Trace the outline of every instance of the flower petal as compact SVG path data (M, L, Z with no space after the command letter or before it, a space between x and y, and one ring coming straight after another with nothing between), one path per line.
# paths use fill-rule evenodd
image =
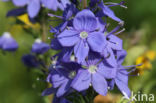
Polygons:
M73 24L75 29L81 31L85 30L86 31L94 31L95 30L97 26L97 22L94 14L89 10L85 9L86 10L81 11L78 13L77 14L75 18L74 19Z
M117 51L117 60L118 64L122 64L127 54L128 53L124 50L120 50L122 51Z
M131 92L129 88L128 89L128 85L117 79L115 79L115 82L117 86L123 94L125 97L129 98L131 96Z
M50 88L45 89L42 93L42 96L46 96L56 92L56 89L52 87Z
M99 65L99 67L97 71L98 73L102 75L106 78L108 79L112 79L116 77L116 68L115 68L108 66L105 62L101 62Z
M63 84L59 87L57 91L56 96L59 97L63 96L70 88L70 84L71 82L67 79L66 79Z
M111 35L107 37L108 39L108 44L112 49L117 50L122 50L123 49L122 46L122 40L116 36L115 35Z
M75 89L80 92L80 91L84 91L84 90L88 89L91 81L91 74L87 71L89 70L82 70L84 69L80 70L79 71L77 75L74 79L71 86Z
M28 0L13 0L14 5L19 6L25 6L28 2Z
M59 50L63 48L62 47L57 38L55 38L51 40L51 48L55 50Z
M58 36L58 40L61 44L63 46L67 47L74 46L80 39L78 34L80 33L74 30L65 30L60 34Z
M85 61L85 59L88 55L89 49L88 45L85 41L81 40L80 42L75 45L74 49L74 53L77 58L79 63Z
M38 0L32 0L29 4L27 9L28 11L28 15L29 13L30 18L32 18L36 17L39 12L40 8L40 1Z
M105 15L109 17L118 22L122 22L122 20L117 17L114 13L108 6L104 5L104 3L102 2L98 5L101 7L104 14Z
M69 62L72 54L73 52L73 48L63 48L62 50L58 55L58 60L61 61L65 62Z
M108 46L110 45L107 45L106 48L104 48L101 54L103 56L104 56L105 59L108 64L114 67L118 66L117 65L117 61L114 54L113 50Z
M89 45L93 51L98 52L102 52L103 48L106 44L106 39L104 35L102 33L98 32L92 32L94 33L90 33L88 39L87 40Z
M107 82L104 78L104 77L97 73L96 73L92 75L92 83L93 87L95 90L95 91L104 96L107 94L107 86L108 88Z

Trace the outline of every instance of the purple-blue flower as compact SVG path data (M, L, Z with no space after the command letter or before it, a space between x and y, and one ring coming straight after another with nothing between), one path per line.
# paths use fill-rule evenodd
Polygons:
M65 47L70 47L74 46L74 53L78 60L78 62L83 62L88 55L89 51L89 49L96 52L101 52L102 50L102 46L103 48L106 43L106 39L102 32L96 31L96 30L98 26L97 20L94 14L89 10L85 9L86 10L81 11L78 13L77 14L73 21L73 27L68 28L70 29L65 29L62 33L58 35L58 39L62 46Z
M112 80L109 84L109 85L112 90L115 84L116 84L119 89L127 99L128 98L131 96L131 92L129 88L128 87L128 78L129 74L135 70L135 66L129 66L125 67L127 66L122 66L122 64L127 54L125 50L121 50L116 52L117 60L117 65L114 65L113 69L114 68L116 68L116 75L114 79L112 79ZM111 68L113 67L109 67Z
M114 52L117 51L123 50L123 45L122 40L115 35L113 33L117 31L120 27L121 26L118 26L110 32L108 33L107 34L105 30L107 43L106 45L103 49L103 52L102 50L101 54L105 59L107 63L114 66L114 65L118 65L117 64Z
M32 52L39 54L43 54L49 50L50 48L51 47L47 44L43 42L39 39L38 38L32 46Z
M51 26L51 30L50 31L51 33L55 33L55 37L56 36L61 32L68 26L71 26L72 24L73 19L72 16L78 12L78 9L72 4L69 5L69 3L66 8L65 8L63 12L63 16L59 16L51 14L49 14L49 16L54 17L56 17L62 20L62 23L57 26L54 28Z
M12 0L15 5L21 7L25 6L26 5L27 5L27 9L28 15L31 17L29 18L33 18L37 16L40 10L41 6L40 0Z
M103 10L99 11L98 15L101 16L107 16L120 23L121 24L123 24L123 21L115 15L113 11L108 7L110 6L105 5L103 1L97 5Z
M95 56L96 54L95 52L94 54L90 54L87 61L82 64L85 66L85 69L80 69L79 68L78 73L74 79L72 85L73 88L80 92L81 91L87 90L90 87L88 86L92 86L96 92L102 95L106 95L107 93L107 89L108 87L106 79L111 79L115 77L116 70L114 69L116 68L111 68L111 69L107 67L107 63L103 62L103 60L99 55Z
M64 95L73 89L71 89L71 84L77 73L78 69L79 69L82 67L78 64L73 62L65 63L59 62L59 64L57 63L51 66L50 70L51 70L47 78L47 81L52 84L52 89L55 88L56 90L56 97L60 97Z
M23 55L22 58L22 62L28 67L38 67L39 65L39 63L37 59L34 55L30 54L25 54L27 55Z
M16 51L18 48L18 44L11 35L10 33L6 32L0 37L0 48L5 51Z
M41 0L42 4L47 8L55 11L59 8L59 9L64 10L66 8L67 4L70 4L70 1L68 0Z

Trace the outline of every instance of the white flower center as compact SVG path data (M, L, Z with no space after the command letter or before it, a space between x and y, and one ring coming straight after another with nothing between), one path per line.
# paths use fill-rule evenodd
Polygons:
M90 65L92 66L89 66L89 72L91 73L95 73L97 69L98 68L94 65Z
M5 38L10 38L11 36L12 35L8 32L4 32L4 34L3 34Z
M42 41L42 40L38 38L38 39L35 40L35 43L41 43Z
M76 72L75 71L71 71L69 74L69 78L73 79L76 75Z
M88 37L88 33L84 31L80 33L80 37L83 39L86 39Z

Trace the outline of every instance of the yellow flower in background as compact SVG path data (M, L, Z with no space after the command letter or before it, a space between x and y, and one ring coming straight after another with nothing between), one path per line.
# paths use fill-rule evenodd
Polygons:
M143 74L144 70L147 70L152 69L152 65L151 62L155 59L156 55L156 52L154 51L150 51L152 50L145 52L143 55L139 56L136 60L136 65L141 64L143 64L141 66L137 66L137 70L139 74Z
M31 21L29 19L28 14L24 14L17 17L17 19L18 19L24 23L25 24L27 24L23 27L26 28L30 28L30 27L35 29L39 29L40 27L39 23L34 23L36 24L31 23Z

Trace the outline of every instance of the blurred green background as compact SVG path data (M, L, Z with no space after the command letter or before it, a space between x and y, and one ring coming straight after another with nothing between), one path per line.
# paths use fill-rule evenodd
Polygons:
M17 52L11 53L0 51L0 103L50 103L50 99L47 97L41 97L41 93L46 86L44 80L36 80L40 77L40 73L37 69L30 70L24 66L25 65L21 62L21 58L23 54L29 53L31 45L34 41L34 39L29 33L24 31L20 25L15 25L15 18L6 18L6 13L13 8L15 8L11 3L5 2L0 2L0 36L5 32L11 32L12 36L16 39L20 47ZM118 17L125 21L125 25L126 31L119 35L124 41L124 48L128 51L128 55L126 58L125 65L136 64L137 57L143 57L146 52L151 51L155 52L156 50L156 8L155 3L156 5L156 0L126 0L127 9L122 8L118 7L112 7ZM141 74L137 77L132 76L129 82L131 88L134 92L141 91L142 93L155 94L156 96L156 60L146 60L153 66L149 70L148 67L141 70ZM114 2L118 2L121 0L110 0ZM110 26L115 27L114 23ZM140 70L137 71L140 73ZM107 0L105 1L111 1Z

